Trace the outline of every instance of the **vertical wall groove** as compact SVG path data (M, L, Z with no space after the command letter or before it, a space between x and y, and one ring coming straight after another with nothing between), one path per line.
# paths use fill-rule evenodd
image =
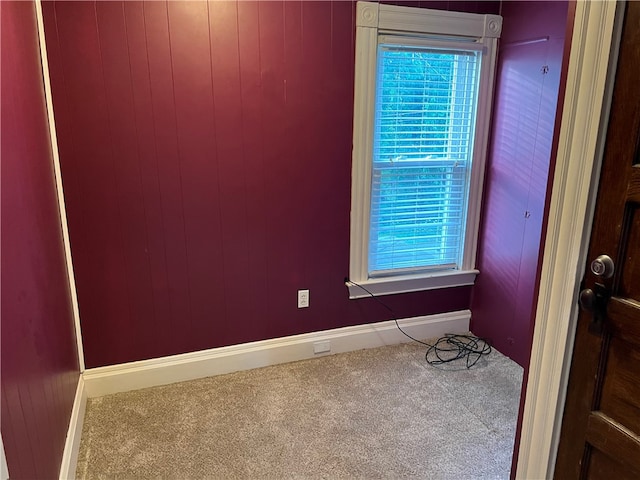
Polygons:
M56 118L60 124L61 167L69 199L67 206L74 259L77 264L78 296L86 344L87 366L93 367L387 319L374 301L350 301L342 279L348 273L351 137L353 108L354 2L134 2L120 3L58 2L44 4L45 32L52 47L49 54ZM403 317L469 308L470 287L392 296L387 299ZM311 289L311 308L297 310L296 289Z
M1 375L1 430L9 473L12 479L29 478L53 478L58 476L79 373L78 351L82 345L75 338L74 309L71 288L73 278L70 274L62 223L64 219L54 156L55 138L48 122L46 86L42 79L47 70L41 59L38 29L38 15L35 2L1 2L0 7L2 44L1 57L2 82L0 95L2 132L0 145L2 166L1 187L1 238L2 260L1 306L2 328L0 355Z
M503 5L503 32L499 57L491 151L485 191L478 260L478 267L481 272L474 288L472 303L472 328L475 333L491 340L494 346L526 368L528 364L532 340L535 300L537 296L536 281L541 263L541 250L548 180L553 167L552 144L556 130L556 109L559 97L568 2L538 2L508 3ZM544 74L543 66L548 66L548 72Z

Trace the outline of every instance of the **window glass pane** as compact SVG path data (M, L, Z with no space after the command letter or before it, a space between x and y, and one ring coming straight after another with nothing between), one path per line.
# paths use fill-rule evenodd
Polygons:
M476 108L480 53L473 51L453 51L383 44L378 49L377 85L375 113L369 257L369 272L373 277L398 269L458 268L462 257Z

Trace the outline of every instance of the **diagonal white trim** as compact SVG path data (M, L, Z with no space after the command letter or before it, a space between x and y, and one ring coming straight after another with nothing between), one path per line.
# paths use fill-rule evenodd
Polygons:
M587 206L595 192L591 186L599 135L616 8L616 2L576 2L576 9L570 59L556 165L545 246L531 360L527 387L520 447L515 478L549 478L553 476L558 435L561 424L563 405L575 323L576 297L579 285L588 229Z
M74 402L62 459L59 477L60 480L74 479L76 470L80 445L82 429L87 402L87 396L82 375L80 375L78 381Z
M6 457L4 449L3 442L1 434L0 435L0 480L7 480L11 477L9 477L8 468L6 460Z
M80 373L83 372L85 368L80 320L77 296L69 236L62 180L56 129L52 98L50 79L42 10L41 0L36 0L35 2L41 58L45 91L46 105L49 125L51 146L52 150L58 203L66 262L73 313Z
M354 326L217 348L184 354L85 370L83 375L86 391L89 398L227 373L306 359L314 357L314 343L330 341L330 354L342 353L362 349L402 343L411 341L398 330L393 320L371 324ZM471 311L465 310L454 312L397 320L401 327L409 334L419 339L440 337L446 333L460 333L468 331Z

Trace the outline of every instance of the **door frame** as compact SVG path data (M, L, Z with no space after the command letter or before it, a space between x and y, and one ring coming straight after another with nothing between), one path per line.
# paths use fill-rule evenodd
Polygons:
M599 173L613 82L609 67L610 59L616 59L621 22L616 20L619 2L577 0L560 133L548 220L533 340L516 473L516 478L549 478L553 476L577 317L577 292L583 273L592 221ZM78 351L82 362L82 343L78 340Z
M577 0L575 4L575 14L564 102L543 257L541 277L524 409L516 474L516 478L552 478L554 471L574 340L578 309L576 298L583 275L592 223L613 87L613 83L622 27L623 2Z

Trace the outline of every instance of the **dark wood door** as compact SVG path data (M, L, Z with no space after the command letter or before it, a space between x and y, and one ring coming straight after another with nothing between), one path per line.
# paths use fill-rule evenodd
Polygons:
M640 2L628 2L624 24L602 170L582 294L583 304L592 311L582 310L579 316L555 473L557 479L582 478L605 478L609 479L640 478ZM614 274L608 279L608 271L601 275L606 259L591 267L591 262L601 255L608 255L614 262Z

